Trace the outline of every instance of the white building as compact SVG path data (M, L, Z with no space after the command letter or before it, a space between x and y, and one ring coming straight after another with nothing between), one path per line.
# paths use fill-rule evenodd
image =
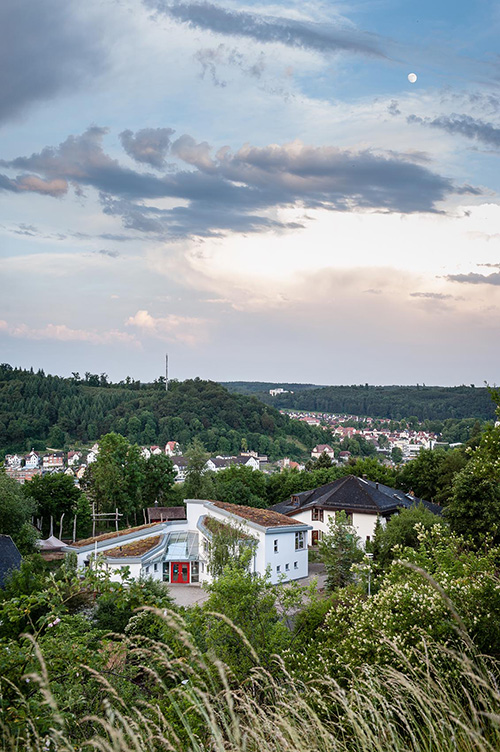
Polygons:
M40 456L32 449L30 453L25 456L25 468L30 469L35 469L39 467L40 461Z
M342 511L346 514L349 522L356 530L364 545L372 540L375 530L376 521L379 517L383 523L402 508L408 508L421 503L435 514L442 514L441 506L417 498L400 490L390 488L379 483L348 475L320 487L293 495L286 501L276 505L272 509L302 523L312 527L311 539L312 545L317 544L329 529L329 521Z
M263 576L269 570L271 583L305 578L308 574L308 536L311 526L268 509L260 509L207 500L186 500L187 513L185 520L173 520L141 526L80 541L65 549L76 553L79 567L90 566L97 555L106 569L111 572L113 579L121 579L123 567L128 567L132 578L149 577L173 584L194 584L212 581L208 569L208 554L214 522L220 525L238 526L243 538L250 537L256 541L255 551L250 565L250 570Z

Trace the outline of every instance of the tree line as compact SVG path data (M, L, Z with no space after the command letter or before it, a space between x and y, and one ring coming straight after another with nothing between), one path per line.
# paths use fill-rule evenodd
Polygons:
M218 383L196 379L170 383L167 393L159 382L136 389L125 383L113 384L103 379L81 378L65 378L13 367L4 363L0 368L0 451L6 452L37 450L42 451L47 447L63 449L88 444L111 432L120 433L131 442L141 445L164 444L172 439L186 447L196 435L211 454L231 455L248 448L275 459L281 456L300 457L325 437L321 430L290 419L255 398L230 393Z
M286 393L271 397L266 389L251 389L251 383L234 382L229 385L231 389L237 392L252 393L263 401L278 408L285 408L299 410L349 414L391 419L399 421L414 415L420 421L428 420L467 419L473 418L485 420L492 420L495 414L488 389L484 387L469 386L445 387L420 385L410 386L375 386L367 384L345 386L341 385L312 388L308 385L302 389L294 388L293 393Z

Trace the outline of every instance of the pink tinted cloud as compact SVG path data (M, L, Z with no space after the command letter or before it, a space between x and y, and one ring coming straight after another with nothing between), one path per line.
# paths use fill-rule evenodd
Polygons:
M87 342L92 344L103 345L122 344L131 345L135 347L140 347L140 344L134 335L116 330L111 330L100 332L91 330L73 329L64 324L48 324L42 328L37 328L31 327L24 323L16 326L10 326L3 320L0 324L0 329L4 330L13 337L29 339L48 339L66 342L73 341Z
M202 318L180 316L174 314L170 314L164 317L155 318L146 310L139 310L135 315L128 318L125 322L127 326L134 326L145 334L156 338L171 342L179 342L190 345L194 345L206 338L206 326L207 320Z

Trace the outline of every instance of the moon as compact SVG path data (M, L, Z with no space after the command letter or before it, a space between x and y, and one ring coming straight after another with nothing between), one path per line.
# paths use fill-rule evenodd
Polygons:
M409 73L407 79L408 77L408 81L413 84L417 81L417 75L414 73Z

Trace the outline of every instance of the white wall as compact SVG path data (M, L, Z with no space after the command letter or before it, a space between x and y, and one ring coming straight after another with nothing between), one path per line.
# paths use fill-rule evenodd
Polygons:
M353 524L364 546L368 535L372 541L373 539L377 517L377 514L356 513L353 513ZM324 534L328 532L329 526L328 522L330 518L335 516L335 512L324 510L324 517L323 521L315 520L312 519L312 510L308 509L299 512L293 515L292 519L305 524L311 525L313 529L319 531Z
M280 529L268 531L266 536L265 553L265 563L264 570L269 565L271 574L271 581L274 585L283 579L287 580L293 580L307 577L308 573L308 537L309 531L304 531L304 549L298 550L295 549L295 530ZM274 542L277 541L278 552L274 552Z

